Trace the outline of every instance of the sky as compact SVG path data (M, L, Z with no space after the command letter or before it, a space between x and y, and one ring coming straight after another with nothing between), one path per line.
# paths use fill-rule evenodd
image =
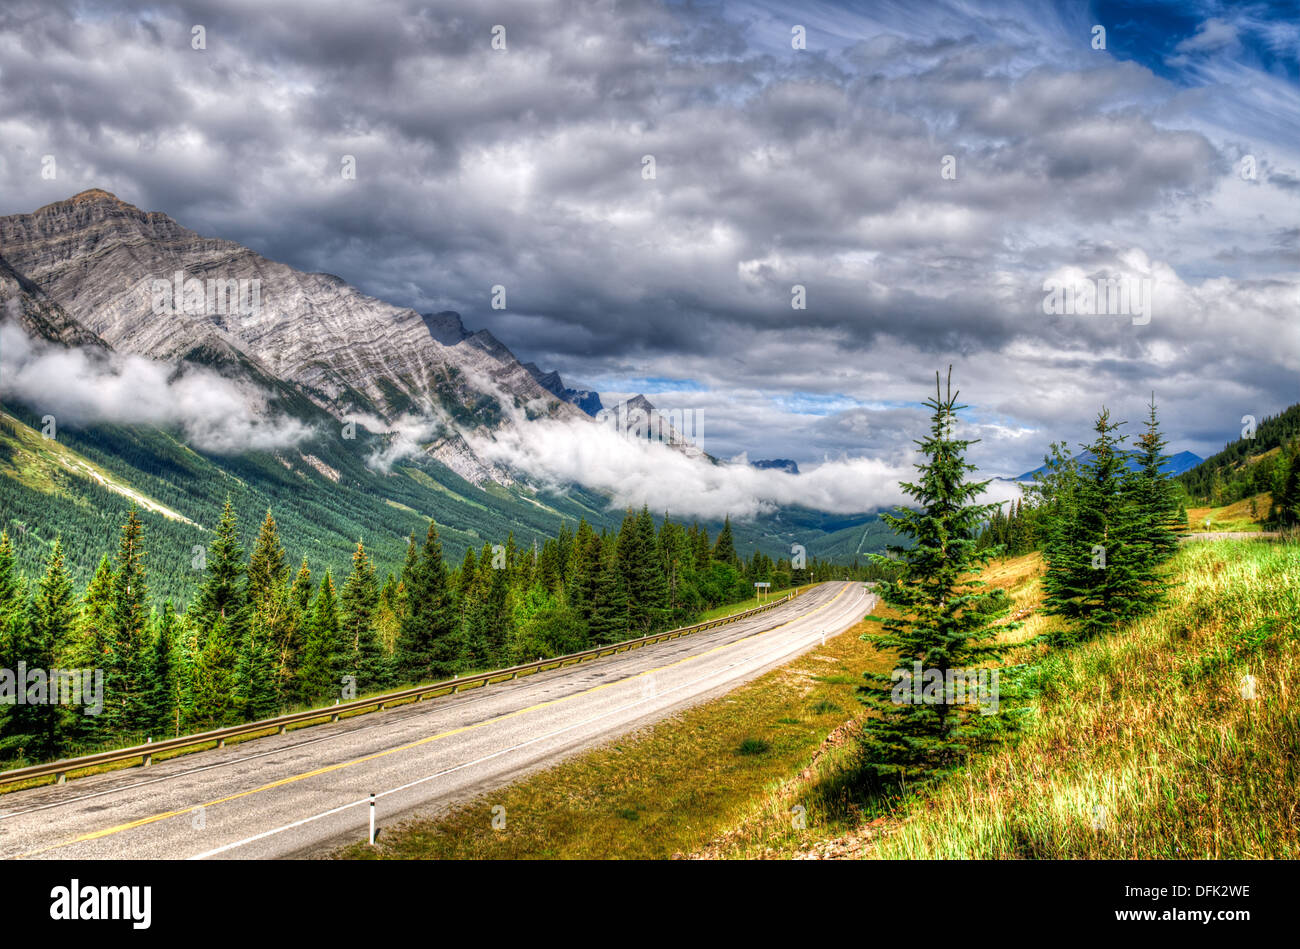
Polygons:
M716 456L898 464L921 431L935 372L952 365L975 461L988 474L1014 475L1036 466L1051 441L1082 442L1103 403L1135 430L1154 392L1172 449L1207 455L1240 435L1245 415L1263 419L1300 399L1300 12L1294 4L874 3L677 2L275 3L253 0L152 4L8 1L0 9L0 214L24 213L92 186L302 269L329 272L390 303L460 313L469 328L489 328L519 356L612 397L644 391L658 407L699 412L705 450ZM1150 300L1144 314L1045 312L1049 288L1120 279ZM506 309L491 309L492 287L506 288ZM56 178L42 177L44 156L55 157Z

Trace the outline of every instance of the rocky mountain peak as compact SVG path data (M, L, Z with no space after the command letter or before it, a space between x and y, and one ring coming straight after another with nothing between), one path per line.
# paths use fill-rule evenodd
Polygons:
M501 342L485 331L469 333L455 312L427 315L373 298L331 275L304 272L266 258L235 242L201 236L161 213L142 211L102 189L91 189L31 213L0 217L0 256L7 265L0 296L16 298L28 329L59 324L61 313L116 350L170 362L190 359L195 352L222 355L221 361L294 386L324 410L340 418L359 413L394 422L405 415L430 413L462 427L507 425L512 408L527 405L531 415L576 416L578 409L544 389ZM459 447L447 464L472 481L482 481L486 468L472 464ZM158 313L159 286L165 290L165 319ZM59 325L57 335L69 340L76 334ZM191 299L190 287L196 283L201 292Z

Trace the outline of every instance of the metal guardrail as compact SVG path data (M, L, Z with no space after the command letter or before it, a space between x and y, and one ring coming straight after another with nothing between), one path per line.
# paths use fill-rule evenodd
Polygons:
M371 709L382 710L387 706L412 701L418 702L437 693L452 694L468 686L485 687L495 680L509 681L521 675L625 651L736 622L779 606L797 595L797 589L772 602L749 610L693 625L534 662L423 685L327 707L299 712L190 735L0 772L0 785L54 775L61 784L72 771L139 758L144 766L150 765L154 756L164 752L215 742L217 747L224 747L226 740L267 731L284 734L289 726L326 719L337 723L342 715Z

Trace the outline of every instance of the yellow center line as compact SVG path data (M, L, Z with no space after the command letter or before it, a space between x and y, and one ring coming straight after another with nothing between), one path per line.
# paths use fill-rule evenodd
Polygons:
M567 701L692 661L805 620L835 603L851 586L845 586L832 598L820 606L785 623L719 645L707 650L643 672L554 699L539 703L472 724L459 727L378 752L281 779L199 805L161 813L85 834L18 855L17 859L35 856L56 849L109 836L167 819L188 814L296 782L391 755Z

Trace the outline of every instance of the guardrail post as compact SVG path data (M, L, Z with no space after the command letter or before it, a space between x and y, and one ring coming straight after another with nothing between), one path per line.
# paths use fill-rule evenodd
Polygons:
M287 725L281 725L278 730L278 734L282 735L286 734L287 730Z
M56 772L56 784L62 784L66 783L67 777L66 772Z
M224 748L226 744L225 738L221 738L218 740L217 749Z
M142 766L147 767L151 765L152 761L152 753L145 753L142 757ZM149 735L146 739L146 743L151 743L153 738Z

